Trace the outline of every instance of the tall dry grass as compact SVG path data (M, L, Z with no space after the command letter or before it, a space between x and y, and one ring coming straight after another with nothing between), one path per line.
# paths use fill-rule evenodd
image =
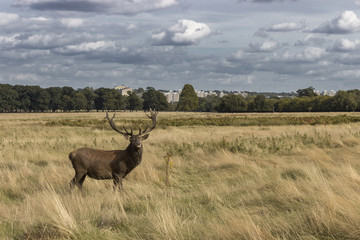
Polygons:
M360 161L360 124L260 127L159 127L151 133L150 137L144 144L143 162L124 181L125 192L112 192L112 181L98 181L87 178L84 183L85 197L76 189L70 194L68 185L74 173L67 155L74 148L85 146L103 149L125 148L127 143L120 135L106 128L59 126L50 126L45 123L55 119L103 119L103 113L77 114L0 114L0 239L7 239L360 239ZM170 160L172 164L169 175L170 187L165 184L165 162L163 157L171 153ZM127 113L121 117L131 119L144 118L144 113ZM158 117L181 118L176 114L160 113ZM190 115L194 117L205 117L200 114Z

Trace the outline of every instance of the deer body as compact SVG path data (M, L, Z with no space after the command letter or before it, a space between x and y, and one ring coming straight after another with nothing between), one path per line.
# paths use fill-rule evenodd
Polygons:
M148 133L154 129L156 124L156 114L158 113L151 112L151 117L153 121L153 124L149 131L147 128L142 133L141 128L138 135L134 135L131 128L131 134L124 127L125 133L117 129L113 121L115 114L111 120L108 116L106 116L112 128L123 135L131 142L125 150L118 150L108 151L89 148L80 148L73 151L69 154L69 158L71 161L76 174L70 183L71 190L76 185L81 189L86 176L99 180L106 179L113 179L114 183L114 189L118 188L122 189L122 178L126 177L135 167L139 165L142 159L143 148L142 141L147 139L149 135Z

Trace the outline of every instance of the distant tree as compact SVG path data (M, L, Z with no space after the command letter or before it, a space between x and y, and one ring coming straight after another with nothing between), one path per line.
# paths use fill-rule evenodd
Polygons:
M31 110L31 104L32 104L28 86L20 85L16 85L12 88L17 92L16 104L16 108L17 110L21 110L27 112Z
M70 111L75 109L75 104L74 99L67 95L63 95L62 98L62 104L61 109L65 111Z
M281 99L280 99L275 103L274 108L276 112L289 112L290 110L289 111L291 100L290 98L283 98Z
M86 109L87 104L87 100L85 96L82 92L78 92L76 93L75 94L75 95L73 99L74 99L74 109L79 111L82 110Z
M209 95L204 98L199 98L199 103L198 101L199 106L198 111L203 112L215 112L216 110L216 106L220 104L220 100L221 101L219 97L215 95Z
M164 94L162 92L158 91L157 91L152 87L147 87L146 91L144 92L142 97L143 101L143 109L146 110L151 109L149 108L155 109L160 111L169 110L169 105Z
M41 89L37 96L37 109L35 110L41 111L41 112L49 110L50 101L51 97L47 90L43 89Z
M254 99L254 110L260 112L266 111L265 110L266 100L264 95L260 94L258 94Z
M18 94L16 90L14 90L12 86L8 84L0 84L0 112L10 112L14 110L17 107L17 103L16 99L18 98Z
M297 90L297 93L298 97L314 97L318 95L315 93L315 89L311 86L310 87L303 89L301 89Z
M40 86L26 86L28 96L30 99L31 103L30 107L30 111L39 111L42 109L41 104L40 96L42 89Z
M138 95L134 92L133 92L127 97L126 98L126 109L129 109L131 111L137 110L141 110L142 108L143 102L141 98L137 96Z
M66 86L62 88L62 94L63 92L62 99L62 109L65 111L70 111L75 109L75 90L71 87Z
M233 95L227 95L221 98L220 104L217 107L217 111L220 112L229 112L233 113L238 112L243 112L247 110L247 103L245 99L245 98L240 95L236 95L232 94Z
M95 108L94 99L95 101L96 95L93 89L89 87L86 87L86 88L79 90L85 97L86 99L86 105L84 109L88 111L89 111Z
M63 96L64 95L66 95L70 97L74 97L75 95L75 91L72 87L66 86L62 87Z
M62 109L62 98L63 92L61 88L59 87L49 87L51 88L47 88L46 90L50 96L49 107L49 109L53 112L55 112L57 110Z
M96 96L94 100L96 110L117 110L124 109L125 107L125 100L123 96L117 91L113 89L104 88L100 88L96 90L95 91Z
M338 91L334 97L333 100L333 109L336 111L354 111L356 110L358 106L358 102L357 100L358 98L355 92L339 91Z
M190 84L185 84L182 90L179 98L179 102L177 106L177 110L180 111L194 111L198 110L199 107L197 94L196 94L194 89L192 85Z

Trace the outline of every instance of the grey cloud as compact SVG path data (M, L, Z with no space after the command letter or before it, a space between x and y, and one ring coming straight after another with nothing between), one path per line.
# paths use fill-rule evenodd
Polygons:
M316 34L307 34L302 40L298 40L294 45L295 46L301 46L299 47L310 45L320 46L324 44L326 41L323 37L315 35Z
M305 24L300 24L292 22L283 22L285 23L281 23L266 27L265 27L260 30L271 32L286 32L297 31L301 30L305 28Z
M238 2L247 2L262 3L268 3L279 2L294 1L299 1L297 0L238 0Z
M142 12L146 12L169 7L177 5L179 3L175 0L141 0L137 1L117 0L110 0L106 1L100 0L50 0L45 0L41 1L35 0L17 0L11 5L17 7L27 7L31 9L42 11L59 11L82 12L91 12L111 14L136 14Z
M261 38L268 38L269 36L269 34L262 30L259 30L255 32L253 36Z
M254 52L271 52L279 48L280 48L280 44L275 41L271 40L266 40L262 42L251 42L249 45L250 48L249 51Z

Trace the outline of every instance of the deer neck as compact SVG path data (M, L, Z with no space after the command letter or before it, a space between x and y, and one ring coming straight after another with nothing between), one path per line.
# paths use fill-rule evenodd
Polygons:
M129 145L126 150L127 150L127 151L133 160L138 161L140 162L142 157L143 147L141 146L142 147L137 147L131 144L129 144Z

